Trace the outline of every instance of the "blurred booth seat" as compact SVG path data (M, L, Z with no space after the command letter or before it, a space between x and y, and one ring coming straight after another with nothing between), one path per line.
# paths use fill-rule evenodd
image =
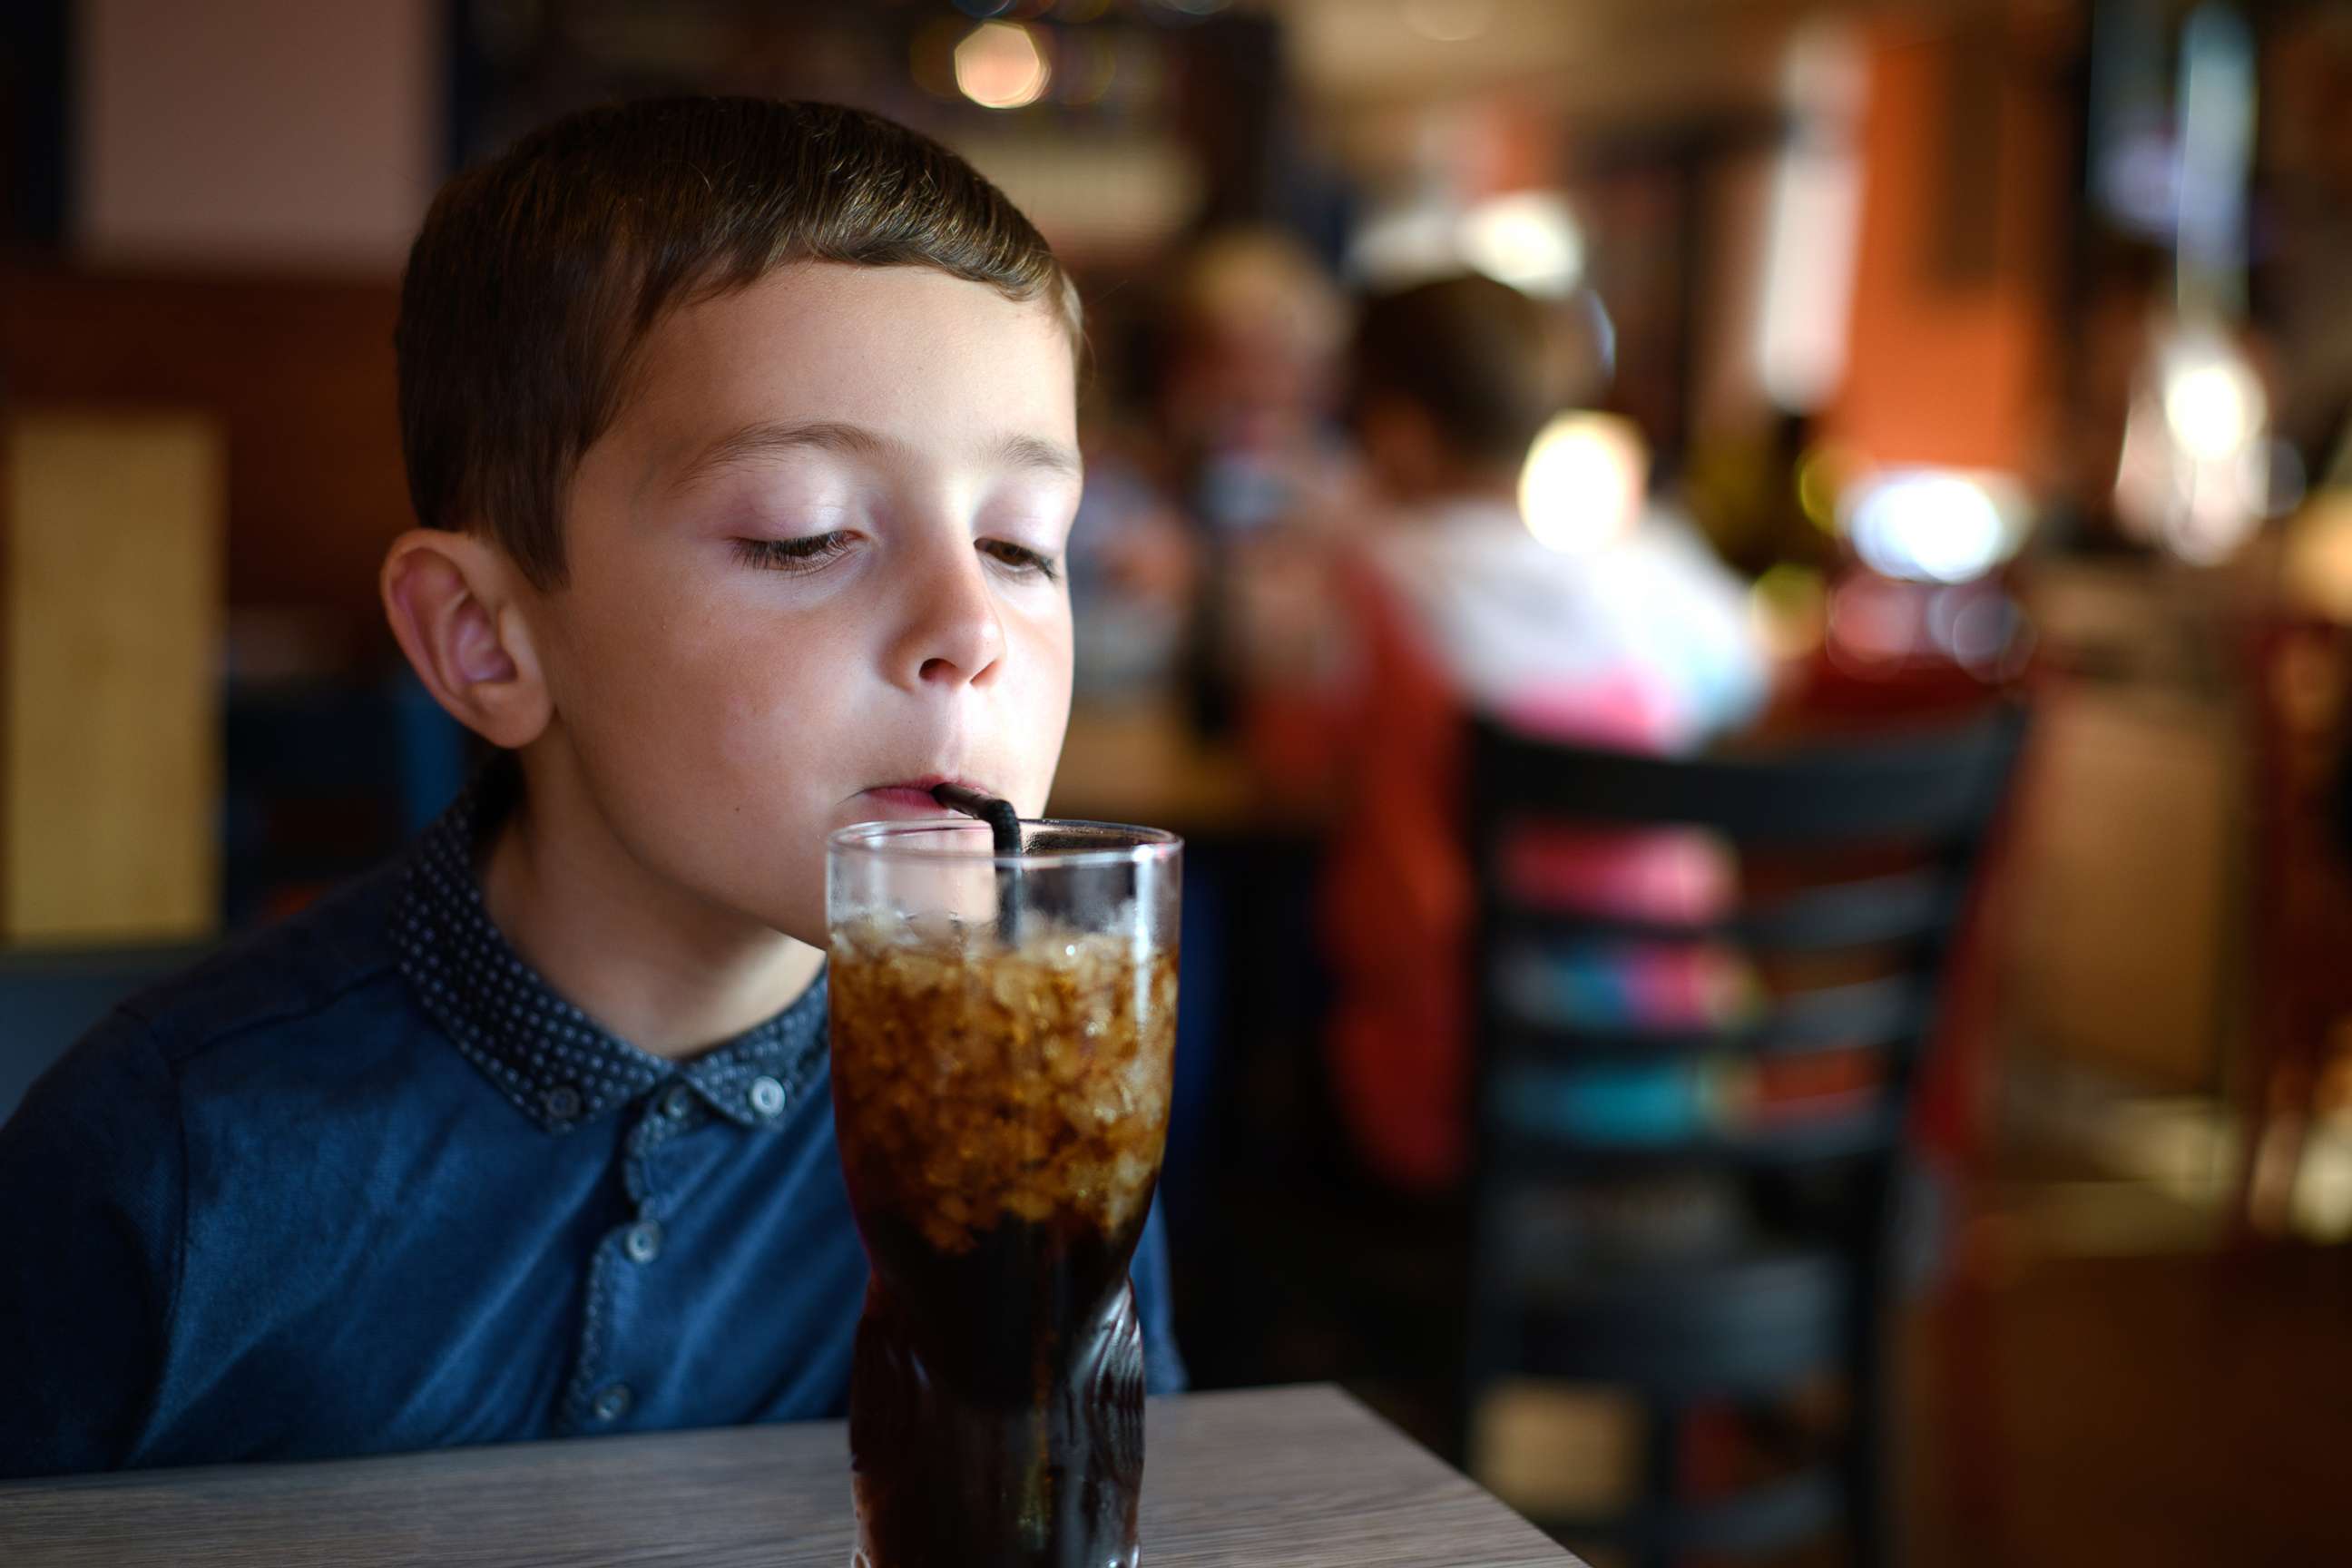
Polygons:
M1891 1547L1885 1489L1892 1423L1885 1339L1898 1262L1896 1202L1913 1087L1983 848L2022 743L2023 708L2005 702L1989 715L1939 727L1731 758L1674 760L1559 748L1480 724L1472 743L1471 848L1479 880L1477 1142L1468 1362L1462 1432L1475 1472L1528 1474L1527 1455L1496 1451L1527 1426L1512 1417L1515 1397L1557 1384L1614 1388L1634 1395L1644 1414L1642 1473L1624 1506L1554 1512L1516 1498L1572 1543L1617 1546L1644 1563L1777 1552L1844 1525L1857 1563L1885 1562ZM1529 833L1696 831L1723 847L1738 868L1735 908L1679 923L1614 916L1532 888L1519 849ZM1571 977L1639 952L1694 945L1741 953L1751 975L1748 1005L1661 1026L1636 1013L1579 1007L1574 987L1530 983L1551 969Z
M225 891L228 923L236 930L291 912L332 885L366 871L423 829L453 799L465 782L474 750L469 737L404 667L383 678L235 682L228 690L226 713L226 775L224 834L230 861Z

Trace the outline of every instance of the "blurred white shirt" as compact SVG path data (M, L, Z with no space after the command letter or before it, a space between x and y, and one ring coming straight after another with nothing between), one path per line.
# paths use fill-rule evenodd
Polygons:
M1646 739L1661 749L1684 750L1754 715L1767 693L1766 655L1754 631L1746 588L1686 522L1666 507L1653 504L1619 537L1571 552L1539 542L1507 500L1465 497L1401 515L1381 528L1369 543L1370 556L1471 706L1504 717L1542 718L1545 710L1581 691L1620 688L1630 679L1641 688L1654 726Z

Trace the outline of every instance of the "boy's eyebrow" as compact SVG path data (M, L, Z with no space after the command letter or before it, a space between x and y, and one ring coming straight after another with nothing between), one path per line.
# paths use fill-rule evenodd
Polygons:
M793 450L817 450L865 457L903 456L909 450L904 440L856 425L835 421L758 422L743 426L710 444L680 469L671 483L680 489L717 469L768 454ZM1073 447L1033 436L1012 433L997 440L988 454L1003 466L1040 470L1076 477L1084 472L1081 456Z
M1083 473L1083 461L1077 450L1063 444L1028 436L1016 434L1005 437L996 444L993 454L1004 466L1039 469L1076 477Z

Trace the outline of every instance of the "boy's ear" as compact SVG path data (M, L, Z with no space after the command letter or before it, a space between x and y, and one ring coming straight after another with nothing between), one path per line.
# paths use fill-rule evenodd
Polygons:
M526 588L520 573L497 547L472 534L417 528L400 536L391 547L380 575L380 593L394 636L419 678L446 711L497 746L517 750L536 739L551 721L551 702L519 601Z

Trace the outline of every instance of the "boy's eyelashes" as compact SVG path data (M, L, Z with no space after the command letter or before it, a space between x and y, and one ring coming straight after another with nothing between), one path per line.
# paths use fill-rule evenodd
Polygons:
M980 550L1018 574L1038 577L1048 583L1057 582L1059 577L1058 564L1053 558L1028 547L1003 540L982 540L977 544Z
M813 573L848 552L856 537L844 530L786 539L739 537L730 542L740 563L758 569L796 574ZM1049 583L1059 581L1059 564L1054 558L1029 547L1001 539L982 539L976 546L982 553L1017 575L1035 577Z
M797 574L812 573L847 551L853 537L842 530L829 532L786 539L739 537L731 541L734 554L740 563L761 569Z

